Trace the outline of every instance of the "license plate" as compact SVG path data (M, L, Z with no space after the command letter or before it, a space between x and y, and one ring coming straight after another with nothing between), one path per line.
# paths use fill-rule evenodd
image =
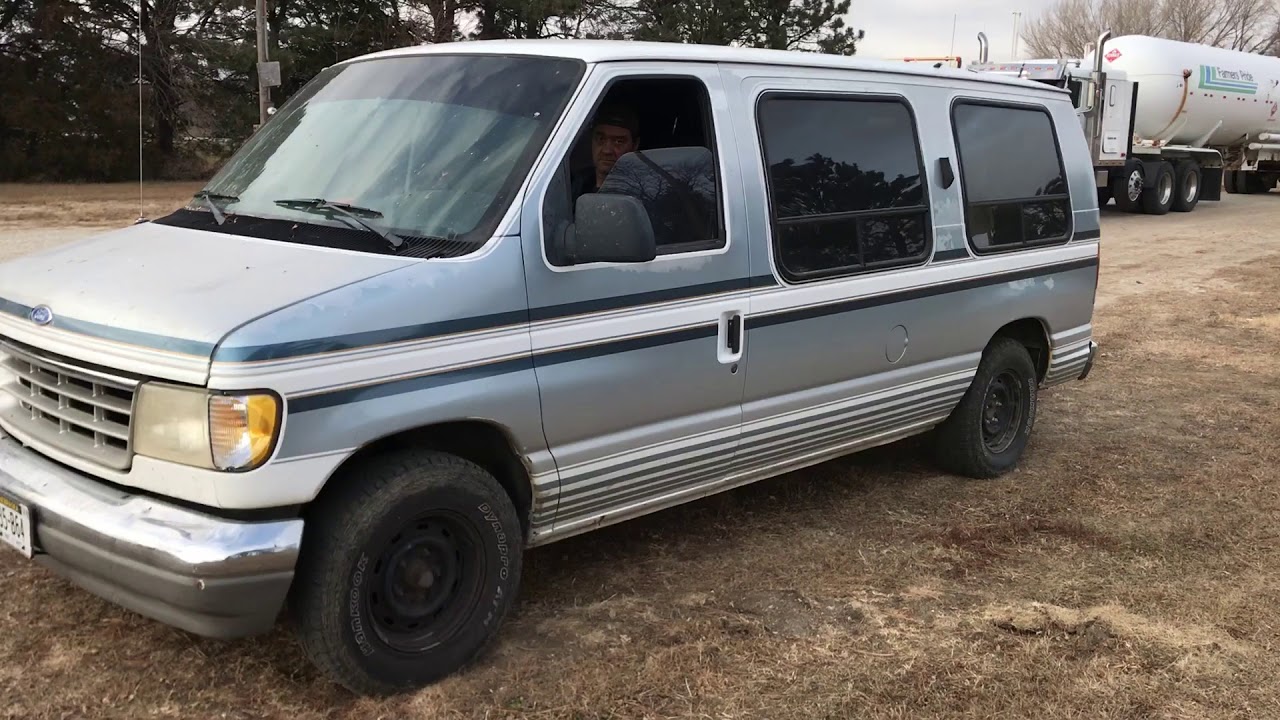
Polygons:
M0 541L12 547L22 553L28 558L32 557L32 526L30 509L25 505L0 494Z

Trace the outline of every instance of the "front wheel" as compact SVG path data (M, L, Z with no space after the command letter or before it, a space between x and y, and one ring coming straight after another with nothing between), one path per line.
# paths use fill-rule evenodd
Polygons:
M1125 167L1122 173L1115 175L1112 180L1111 187L1117 209L1126 212L1134 213L1140 211L1145 181L1142 167L1139 163L1130 161Z
M346 471L308 513L301 557L290 600L301 645L312 662L332 680L359 694L387 694L423 686L457 671L477 656L490 643L511 607L519 585L522 547L521 527L511 502L497 480L477 465L451 455L424 451L404 451L375 457Z
M973 381L958 405L935 432L935 454L940 466L948 472L979 479L996 477L1009 471L1015 466L1028 443L1036 412L1038 376L1028 351L1020 342L1007 338L997 338L990 343L984 353Z

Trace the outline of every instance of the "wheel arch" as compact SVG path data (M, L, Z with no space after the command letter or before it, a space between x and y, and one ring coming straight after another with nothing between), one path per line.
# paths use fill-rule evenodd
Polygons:
M993 341L998 338L1010 338L1022 344L1028 351L1036 369L1038 382L1044 382L1050 365L1052 350L1051 336L1047 325L1043 319L1035 317L1024 317L1005 324L994 333L991 339Z
M348 456L329 474L316 497L318 499L336 485L347 481L345 473L371 457L408 448L427 449L455 455L478 465L494 476L510 498L520 520L524 536L528 537L534 502L532 474L509 429L492 420L472 418L438 422L395 432L365 443Z

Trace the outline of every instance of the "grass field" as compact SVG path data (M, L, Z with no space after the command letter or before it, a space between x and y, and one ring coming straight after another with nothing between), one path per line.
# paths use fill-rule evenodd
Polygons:
M1105 213L1096 335L1103 352L1090 379L1044 393L1032 444L1019 470L994 482L957 479L933 470L916 440L895 444L529 552L520 606L492 651L468 671L419 693L386 700L356 699L322 681L304 661L285 623L271 636L235 642L208 641L156 624L97 599L11 553L0 558L0 715L18 718L808 718L1280 718L1280 529L1280 231L1280 195L1205 202L1194 214L1151 217ZM137 188L0 186L0 211L23 207L0 227L0 257L136 218ZM195 186L149 186L152 208L179 205Z

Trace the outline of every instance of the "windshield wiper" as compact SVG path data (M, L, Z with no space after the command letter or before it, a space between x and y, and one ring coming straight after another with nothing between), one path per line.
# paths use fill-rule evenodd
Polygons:
M374 209L357 206L344 203L332 202L322 198L300 198L296 199L284 199L273 201L279 206L306 212L330 211L338 213L362 226L366 229L378 235L388 242L393 250L398 250L403 246L404 240L393 233L368 222L361 217L379 218L384 217L382 213Z
M225 216L215 201L239 202L239 196L216 193L205 190L201 190L194 194L194 199L202 199L213 215L216 222L221 226L225 221Z

